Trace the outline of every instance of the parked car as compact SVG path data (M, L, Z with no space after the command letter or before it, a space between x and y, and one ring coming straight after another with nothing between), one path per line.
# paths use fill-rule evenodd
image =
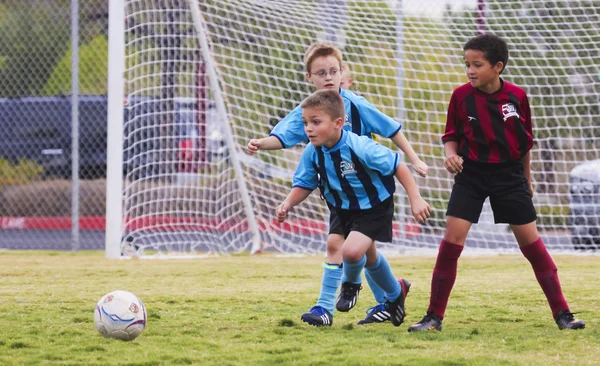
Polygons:
M71 96L53 96L51 97L30 97L15 99L0 99L0 158L15 163L22 159L33 161L44 168L43 177L70 178L72 157L71 150L72 133L71 128ZM150 97L130 97L124 112L124 138L123 173L135 179L158 176L160 167L159 162L164 151L159 145L164 128L160 115L161 104L159 99ZM85 96L79 97L79 174L81 179L94 179L106 177L107 151L107 96ZM175 98L174 105L173 147L193 150L193 158L188 162L197 166L199 154L196 145L198 137L198 124L196 120L195 103L194 98ZM218 125L214 103L208 103L206 114L206 160L222 159L227 153L222 132ZM177 151L177 155L181 155L182 151Z
M570 194L569 215L571 227L572 241L575 248L580 250L593 249L600 249L600 159L584 162L573 169L570 174Z
M59 96L55 97L31 97L16 99L0 99L0 159L5 159L15 163L22 159L34 161L44 167L44 175L68 178L71 174L71 96ZM80 124L79 173L81 178L92 179L105 176L106 172L106 157L107 127L106 123L107 107L107 96L80 96L79 117Z
M180 171L196 171L202 162L216 162L227 157L228 152L224 135L224 126L219 123L219 119L215 103L208 103L205 112L205 131L204 142L205 148L203 157L199 145L199 136L200 138L198 115L196 111L196 100L193 98L176 98L174 105L175 117L174 134L175 142L178 147L178 158Z

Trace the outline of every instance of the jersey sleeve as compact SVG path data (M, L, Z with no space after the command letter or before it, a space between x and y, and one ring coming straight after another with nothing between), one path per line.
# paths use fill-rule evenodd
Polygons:
M533 139L532 123L530 107L527 95L526 94L523 98L522 103L522 107L525 121L524 122L524 126L527 133L531 135Z
M451 97L448 108L447 115L445 132L442 138L442 142L445 143L450 141L454 141L458 142L460 139L457 128L459 122L458 115L458 110L456 92L454 92Z
M284 148L289 148L301 142L307 142L308 139L304 131L304 125L302 119L302 110L301 106L298 106L293 110L276 125L269 135L278 138Z
M316 153L315 147L310 143L303 152L300 161L294 174L292 187L294 188L297 187L312 190L316 189L318 185L318 179L317 168L314 162L314 157Z
M373 170L375 170L386 176L394 174L397 167L400 162L398 154L392 151L388 148L364 136L352 138L352 149L365 166Z
M360 117L361 122L365 127L364 135L369 135L371 132L387 138L394 136L397 132L401 130L401 126L398 122L382 112L364 98L365 97L356 96L355 100L352 101L357 107Z

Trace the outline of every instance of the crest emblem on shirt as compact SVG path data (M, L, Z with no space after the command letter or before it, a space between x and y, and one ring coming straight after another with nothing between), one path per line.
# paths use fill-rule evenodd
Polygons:
M504 121L511 117L515 117L519 118L520 117L514 104L510 103L509 103L502 105L502 109L503 117Z
M350 127L352 126L350 121L349 120L349 115L347 114L345 114L344 118L344 122L343 126L345 127L346 126L350 126Z
M345 161L342 161L340 164L341 176L344 177L351 174L356 174L355 166L354 163Z

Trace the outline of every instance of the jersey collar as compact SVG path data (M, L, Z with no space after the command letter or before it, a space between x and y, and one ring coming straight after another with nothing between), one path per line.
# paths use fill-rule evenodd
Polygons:
M341 147L345 142L346 141L348 132L342 129L342 133L340 139L332 148L328 149L327 147L323 146L322 147L323 152L330 152L335 151L340 149Z
M488 96L486 97L493 96L494 96L500 93L504 89L505 83L503 79L501 78L500 79L501 87L496 91L492 93L488 93L484 92L477 88L473 88L475 92L483 96Z

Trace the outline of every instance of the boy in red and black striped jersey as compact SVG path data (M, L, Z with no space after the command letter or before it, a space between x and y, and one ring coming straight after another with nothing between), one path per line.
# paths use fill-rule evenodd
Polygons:
M530 171L530 150L533 145L533 139L530 109L526 92L521 88L503 80L500 76L508 61L508 47L504 40L492 34L484 34L469 40L464 47L464 56L468 83L457 88L452 95L447 113L446 131L442 138L446 152L445 168L456 176L446 215L446 231L440 246L432 277L430 303L426 316L419 322L409 327L407 331L442 330L442 322L450 294L456 278L458 260L465 244L467 235L473 223L477 223L485 200L489 196L496 223L508 223L524 256L528 259L551 308L554 319L560 329L582 329L586 324L581 320L575 319L563 295L556 266L539 235L536 225L536 212L532 202L533 190Z

